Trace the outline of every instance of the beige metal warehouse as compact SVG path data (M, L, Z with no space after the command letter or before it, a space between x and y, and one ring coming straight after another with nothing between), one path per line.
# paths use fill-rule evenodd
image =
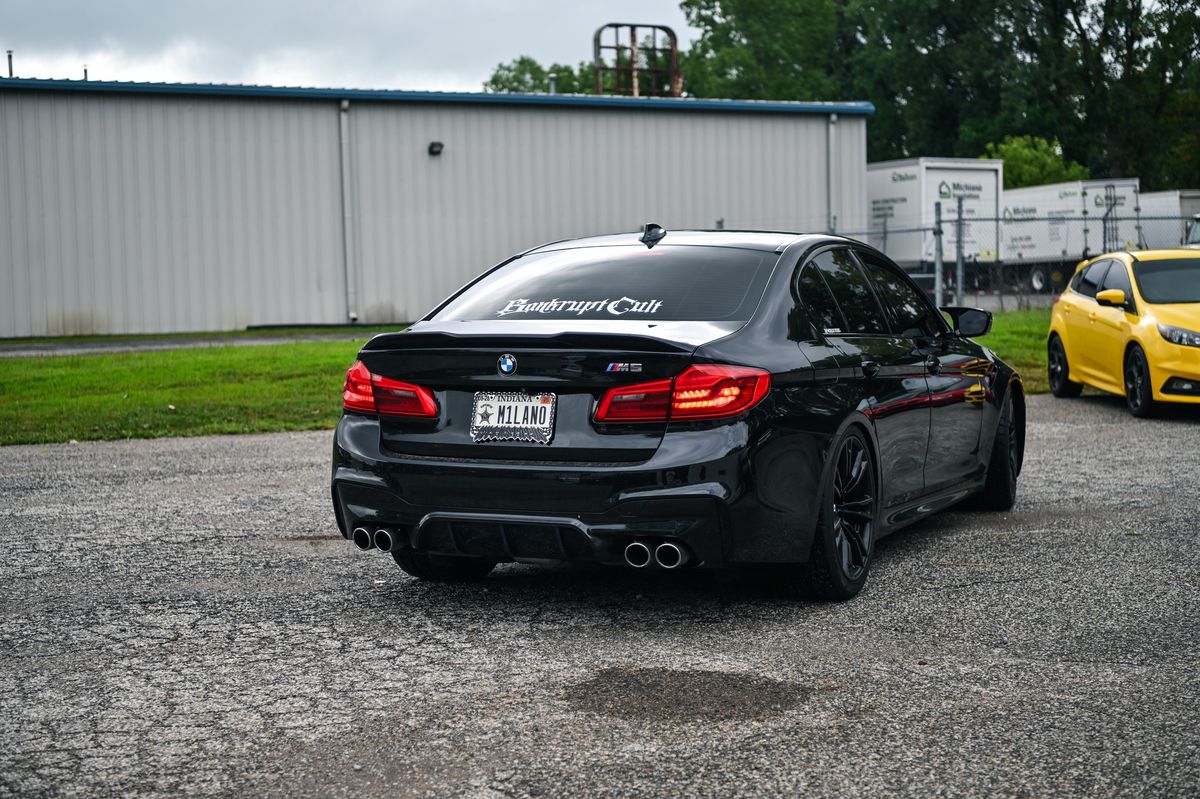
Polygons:
M223 330L274 324L384 323L416 320L457 286L515 251L565 237L634 230L648 220L670 228L711 227L799 230L860 229L866 226L866 117L874 111L870 103L800 103L543 95L516 95L0 79L0 337L46 335Z

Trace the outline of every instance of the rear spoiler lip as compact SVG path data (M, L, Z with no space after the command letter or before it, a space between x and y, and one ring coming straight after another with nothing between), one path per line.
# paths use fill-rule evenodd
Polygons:
M410 329L402 332L379 334L368 341L362 351L463 348L496 349L570 349L613 350L615 355L625 351L636 351L691 354L700 346L722 338L742 327L743 323L677 323L689 326L686 331L667 322L655 326L663 328L660 335L640 331L602 330L571 331L559 328L542 332L526 328L507 333L492 329L485 331L463 331Z
M659 338L626 334L584 333L564 333L549 335L518 334L504 337L445 333L398 334L381 334L371 339L364 347L364 351L458 349L537 349L558 350L575 347L590 349L612 349L617 352L630 350L629 344L636 341L641 349L633 351L692 353L699 344L676 342Z

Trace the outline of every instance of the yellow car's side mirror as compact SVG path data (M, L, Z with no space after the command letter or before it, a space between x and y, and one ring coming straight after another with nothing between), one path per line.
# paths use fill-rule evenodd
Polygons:
M1107 289L1096 293L1095 298L1099 304L1117 307L1124 307L1126 304L1126 295L1123 289Z

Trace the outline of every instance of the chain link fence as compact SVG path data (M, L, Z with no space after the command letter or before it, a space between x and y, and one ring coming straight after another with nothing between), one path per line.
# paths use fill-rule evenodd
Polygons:
M873 245L902 266L937 299L937 286L941 286L940 304L972 304L1001 310L1048 306L1067 283L1079 262L1105 252L1187 246L1200 248L1200 219L1182 216L1118 216L1114 213L1090 215L1037 217L1006 215L993 218L975 217L968 212L959 218L953 205L947 214L929 226L888 226L885 221L880 227L838 233Z

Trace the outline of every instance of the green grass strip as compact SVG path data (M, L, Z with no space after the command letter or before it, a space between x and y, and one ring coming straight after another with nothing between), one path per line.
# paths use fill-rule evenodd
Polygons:
M1046 370L1047 360L1046 339L1050 321L1050 308L995 313L992 332L978 341L988 347L1021 373L1027 395L1049 392Z
M218 347L96 355L0 359L0 444L63 442L71 440L142 438L319 429L333 426L340 414L340 390L345 371L366 339L354 341L289 342L276 345Z
M367 337L351 341L292 341L260 346L229 346L126 353L0 359L0 444L36 443L323 429L333 427L341 413L340 392L344 374ZM997 314L992 333L980 340L1022 372L1028 394L1045 392L1045 337L1049 319L1048 309Z

